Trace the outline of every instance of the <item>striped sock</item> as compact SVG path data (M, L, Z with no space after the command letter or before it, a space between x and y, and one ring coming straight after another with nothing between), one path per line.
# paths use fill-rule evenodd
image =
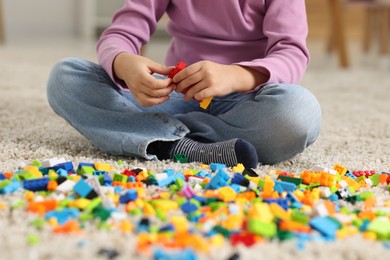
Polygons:
M253 145L242 139L233 139L221 142L211 143L201 143L188 138L184 138L175 143L170 154L172 160L175 154L183 154L187 156L189 162L199 162L208 164L213 163L222 163L229 167L234 166L239 163L241 163L247 168L256 168L258 163L258 159L256 151Z

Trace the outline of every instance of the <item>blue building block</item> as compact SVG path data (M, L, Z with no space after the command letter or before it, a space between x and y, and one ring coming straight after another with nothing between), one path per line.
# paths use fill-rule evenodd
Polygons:
M66 208L59 211L55 210L48 212L45 215L45 219L49 219L53 218L57 219L58 223L61 225L65 224L68 220L73 219L77 219L80 213L78 209L74 208Z
M234 173L232 180L231 178L231 183L234 183L240 185L241 183L245 178L242 174L238 173Z
M175 182L176 180L177 179L181 179L185 181L186 180L184 175L183 172L179 172L173 175L175 178Z
M284 192L284 190L282 186L280 184L276 183L275 182L274 189L274 190L280 194Z
M121 204L125 204L129 202L129 201L133 201L137 199L138 197L137 191L134 189L130 189L125 192L125 193L120 196L119 201Z
M103 175L107 173L107 171L102 170L98 171L100 170L95 170L93 173L94 176L99 176Z
M314 229L321 233L324 237L332 240L335 239L335 236L338 229L341 228L341 224L337 221L336 220L329 217L317 217L310 220L309 225Z
M275 180L275 186L278 185L280 185L284 191L289 192L293 192L295 191L297 186L293 183L290 182L280 181Z
M111 185L113 180L112 180L111 176L107 173L105 175L104 173L103 181L103 185Z
M240 188L241 186L237 184L234 183L229 186L237 193L240 193L241 192Z
M75 192L81 197L87 197L88 195L93 189L85 180L81 178L75 185L73 188L74 192Z
M224 180L223 175L217 174L210 180L211 181L207 184L206 189L217 189L221 187L227 186L229 185L225 179Z
M114 192L115 194L119 194L122 193L123 189L121 186L115 186L114 188Z
M338 195L334 193L335 194L331 194L327 199L331 201L337 201L339 199Z
M63 169L59 168L61 169L56 170L56 174L60 175L58 176L67 177L68 175L68 171L64 169Z
M203 178L205 178L207 174L205 171L201 170L202 171L197 172L196 176Z
M24 189L32 191L47 191L47 186L49 182L49 178L45 177L41 178L33 179L23 181L23 185Z
M175 229L173 225L171 224L167 224L169 225L164 226L159 229L159 233L174 231Z
M6 178L3 173L0 173L0 180L2 180L6 179Z
M156 260L195 260L197 259L196 255L193 251L189 249L185 249L181 251L173 252L165 252L161 249L155 249L153 256L153 259Z
M222 169L218 170L218 171L216 175L220 176L223 180L227 181L231 178L230 177L223 169Z
M62 169L67 171L68 172L75 172L74 169L73 164L70 160L69 162L61 163L53 166L48 169L54 169L56 172L58 169Z
M348 172L344 175L351 178L355 180L358 178L350 172Z
M167 174L168 176L169 177L175 174L175 171L172 169L165 169L163 172Z
M213 172L217 172L215 171L220 170L226 168L226 165L221 163L211 163L210 166L209 166L212 171Z
M193 195L192 199L194 199L201 203L201 205L205 205L206 201L207 200L203 197L195 194L196 195Z
M189 201L186 202L181 205L181 210L186 213L189 214L190 214L198 210L198 209L197 205L194 204L189 202Z
M0 194L7 194L12 193L16 191L21 188L21 185L19 181L14 180L10 182L9 181L8 185L7 185L0 190Z
M276 198L274 199L264 199L264 202L269 204L273 203L277 203L280 206L287 211L289 208L289 200L285 198Z
M167 186L174 183L176 180L176 175L171 175L173 176L170 176L164 179L160 180L158 180L158 186L163 187L163 186Z

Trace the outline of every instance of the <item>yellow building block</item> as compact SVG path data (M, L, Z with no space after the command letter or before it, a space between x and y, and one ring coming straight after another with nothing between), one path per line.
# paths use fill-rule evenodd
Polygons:
M174 227L176 232L181 233L187 232L189 228L187 219L183 216L173 216L170 218L170 222Z
M278 218L285 221L289 221L291 217L290 216L290 212L287 211L278 204L276 203L271 203L270 205L270 209L273 214Z
M218 198L219 198L225 202L229 202L235 200L237 195L235 191L229 186L224 186L226 187L219 188L218 191Z
M210 97L205 99L201 101L200 102L200 107L204 109L208 109L207 108L211 102L213 98L214 97Z
M98 162L96 163L94 163L94 168L99 171L104 171L108 172L112 170L114 170L114 166L113 168L110 164Z
M232 168L233 171L237 173L242 173L245 169L244 165L240 163L238 164Z
M91 201L88 199L84 198L80 198L75 200L71 202L70 202L69 206L72 207L74 207L82 210L86 208L90 203Z
M36 166L28 165L30 166L27 166L22 170L28 172L34 176L36 178L42 178L43 176L42 172L40 172L38 167Z
M248 214L248 218L255 218L261 221L268 223L272 222L274 218L274 216L271 211L269 205L266 203L256 203L252 205L252 206L249 210Z
M336 163L333 169L337 171L340 175L340 176L344 176L348 170L347 169L347 168L341 165L337 164Z

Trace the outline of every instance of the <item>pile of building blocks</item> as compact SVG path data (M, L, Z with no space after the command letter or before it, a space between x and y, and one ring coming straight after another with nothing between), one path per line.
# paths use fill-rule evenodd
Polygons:
M390 173L377 171L351 171L340 165L336 165L332 168L317 167L297 173L272 170L267 174L260 174L253 169L246 169L241 164L228 168L218 162L207 165L199 164L198 169L189 169L177 172L172 169L156 172L140 167L132 169L122 168L122 162L117 162L115 166L99 162L74 164L61 158L55 158L41 162L35 161L22 169L12 172L0 172L0 194L8 194L22 190L25 210L36 215L36 226L41 228L44 224L50 226L54 233L69 234L81 232L85 221L97 222L101 225L119 229L123 232L130 232L137 236L137 251L142 252L153 252L149 257L156 259L197 259L197 253L206 254L228 243L232 246L244 245L248 247L276 239L283 241L291 239L308 240L313 237L329 241L360 235L367 239L388 242L390 238L390 201L378 202L370 188L375 186L389 192L390 188ZM361 203L361 209L352 211L342 205L341 201L352 204ZM0 202L0 211L11 206ZM30 237L31 244L36 243L36 237Z

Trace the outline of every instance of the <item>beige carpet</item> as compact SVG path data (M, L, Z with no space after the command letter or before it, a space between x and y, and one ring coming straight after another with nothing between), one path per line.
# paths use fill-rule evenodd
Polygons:
M49 72L54 63L62 57L74 56L96 60L93 46L77 43L63 44L51 46L26 48L7 46L0 47L0 171L14 171L36 159L41 160L53 157L62 157L75 163L100 161L114 163L121 158L129 168L143 166L157 172L166 168L187 169L198 166L195 164L183 165L167 162L142 162L126 158L112 157L100 152L85 139L52 112L47 103L45 87ZM323 124L320 136L316 143L302 154L291 160L272 167L262 166L256 169L260 172L267 172L271 168L294 172L298 172L316 165L332 167L337 163L345 166L351 170L367 170L390 171L390 72L374 67L361 67L343 71L327 66L315 66L309 70L302 84L313 91L321 103L323 112ZM53 235L48 227L39 232L29 225L35 216L27 214L22 207L12 211L8 208L0 210L0 250L2 259L91 259L99 257L97 253L101 248L110 248L118 250L120 259L144 258L134 254L134 237L129 234L124 235L118 231L106 231L98 230L91 224L83 235ZM381 242L372 242L357 236L348 239L330 243L316 242L307 243L304 250L297 250L296 241L264 243L250 248L238 247L242 259L289 259L293 258L308 259L366 259L383 258L390 253ZM207 256L201 255L201 259L227 259L234 249L227 245ZM372 189L380 202L390 201L389 191L382 186ZM22 192L9 195L0 195L0 202L14 203L21 200ZM33 246L28 245L26 238L30 233L39 236L39 243Z

